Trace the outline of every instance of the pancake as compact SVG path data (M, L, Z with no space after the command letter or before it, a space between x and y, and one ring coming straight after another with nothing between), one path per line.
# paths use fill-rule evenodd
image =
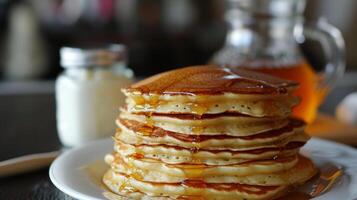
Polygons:
M168 199L193 199L197 198L201 199L228 200L234 199L238 200L251 199L271 199L278 196L282 196L287 191L288 187L286 186L257 186L234 184L214 184L194 185L196 184L187 185L163 183L155 183L139 181L129 176L123 174L115 173L111 170L108 170L104 176L103 181L110 190L127 198L134 199L144 199L142 198L152 199L159 198L164 199L165 197Z
M169 164L181 164L185 163L192 164L221 165L237 164L249 161L255 160L268 159L272 159L278 155L283 157L295 155L299 150L299 148L305 144L305 142L295 142L293 141L279 148L275 147L266 148L262 147L255 149L243 151L221 150L201 150L203 149L196 150L188 149L176 146L160 145L133 145L127 144L117 140L114 146L115 151L122 156L130 156L147 158L160 160L162 162Z
M262 118L254 117L233 113L226 113L197 116L189 114L187 115L177 115L159 114L153 113L149 115L143 114L134 114L122 109L118 120L123 119L131 120L157 127L170 131L179 133L195 135L199 134L206 135L222 135L220 134L235 136L246 136L281 128L289 123L289 118L275 117L266 117Z
M180 197L184 196L188 199L196 199L194 198L206 199L272 199L276 197L281 196L289 189L292 182L296 186L304 183L316 174L316 170L310 160L303 157L299 157L299 162L292 168L290 170L279 173L274 173L270 175L264 174L255 174L249 177L243 177L236 176L235 181L242 180L246 182L252 181L253 185L240 183L224 183L206 182L210 179L202 180L187 180L177 183L160 182L160 183L136 179L123 173L119 173L112 170L108 171L103 178L103 182L113 191L119 194L131 197L135 199L140 199L146 196L153 197L157 196L170 198L173 199L180 199ZM282 183L275 186L270 186L258 185L261 184L270 183L273 182Z
M160 162L154 159L127 157L122 157L116 153L111 156L109 154L106 160L111 165L113 169L123 172L123 171L132 172L127 174L133 174L139 179L139 177L145 177L145 174L149 171L168 175L168 176L186 179L201 179L209 177L224 176L238 176L242 177L257 174L269 174L287 170L295 166L298 161L298 157L296 156L266 160L254 161L238 164L228 165L218 165L212 166L200 164L201 165L189 164L168 164Z
M236 112L253 116L261 117L266 116L288 116L291 112L291 108L298 103L298 98L290 94L298 87L296 83L270 76L245 70L231 70L227 68L212 66L195 66L171 71L157 75L139 82L123 90L124 93L127 97L127 108L129 112L137 113L140 112L150 112L175 114L195 114L199 115L206 114L212 114L228 112Z
M290 185L293 184L302 183L311 177L316 174L316 170L312 162L305 157L299 156L298 160L289 158L277 159L274 163L270 161L249 162L244 164L210 167L205 168L203 165L172 165L166 166L164 171L162 166L158 166L152 167L148 164L143 164L135 161L131 161L127 163L114 155L113 157L108 156L105 160L111 165L114 172L129 175L140 181L159 183L163 182L168 183L181 183L187 180L199 180L208 183L235 183L251 185L268 186ZM184 172L182 173L178 173L178 169ZM172 173L168 171L170 170L177 171ZM139 165L142 164L142 167L135 167ZM232 169L234 166L234 172Z
M128 144L139 144L156 145L165 144L183 147L185 148L218 150L229 149L243 150L252 149L256 147L279 147L291 141L306 141L310 138L303 132L304 123L294 126L295 121L291 121L287 126L280 129L266 132L250 136L238 137L222 135L216 136L192 135L188 135L171 132L155 127L152 129L148 129L142 130L135 126L130 125L133 121L127 122L130 124L118 123L119 129L115 136L116 139Z

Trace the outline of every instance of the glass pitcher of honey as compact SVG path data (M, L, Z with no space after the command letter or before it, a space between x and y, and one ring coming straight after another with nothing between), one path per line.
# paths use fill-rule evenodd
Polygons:
M323 100L328 91L332 88L337 79L343 75L345 67L344 58L344 41L339 30L326 22L325 20L321 20L316 23L311 24L304 22L303 14L306 2L305 0L227 0L227 8L225 17L230 26L224 47L213 55L211 62L224 66L234 68L241 67L266 73L287 79L293 80L301 84L295 94L301 98L301 102L298 106L294 108L294 115L303 119L307 122L311 122L315 119L318 107ZM326 58L326 63L325 70L321 73L317 73L307 61L300 51L299 44L304 42L306 38L320 42Z

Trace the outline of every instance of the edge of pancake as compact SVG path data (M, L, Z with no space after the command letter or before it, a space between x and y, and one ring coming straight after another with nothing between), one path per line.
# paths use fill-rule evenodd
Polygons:
M199 115L206 114L214 114L228 112L235 112L257 117L270 116L287 116L291 114L291 108L299 103L299 98L291 94L275 95L244 95L228 93L213 96L205 95L197 95L193 96L177 95L173 96L169 95L137 94L124 94L127 95L126 102L128 111L133 113L144 112L169 113L174 114L195 114Z
M132 144L149 144L147 145L165 144L173 146L178 146L186 148L205 149L215 150L224 149L234 149L241 150L245 148L257 147L261 146L274 145L279 146L282 142L284 144L292 139L300 138L299 140L307 141L309 137L303 132L303 125L300 126L284 127L278 132L271 131L265 133L261 133L251 136L238 137L222 135L217 136L191 135L187 135L166 131L159 128L155 129L160 132L149 132L153 130L131 130L132 127L128 127L120 123L119 124L119 128L115 136L115 138L125 143Z
M112 170L117 173L121 173L133 176L136 180L145 181L160 183L160 182L175 183L181 183L188 179L199 180L203 182L210 183L233 183L253 185L268 186L291 185L304 182L311 177L316 174L316 169L313 164L310 160L302 156L298 156L298 160L294 165L289 168L284 168L280 170L276 171L276 166L272 165L271 172L264 171L260 172L251 172L247 174L212 175L208 174L202 173L200 177L190 177L174 176L170 174L164 172L160 170L152 170L138 169L134 170L129 167L135 167L135 164L131 164L129 165L116 163L110 155L107 155L107 159L106 159L111 166ZM256 167L253 162L251 167ZM224 167L219 169L224 171ZM239 165L235 165L239 167Z
M116 121L118 128L123 129L127 129L132 131L140 135L146 136L161 137L167 135L174 137L180 140L185 141L198 142L211 139L231 139L233 138L251 140L249 139L263 138L267 138L277 136L287 132L302 132L306 125L302 120L292 118L288 120L288 123L281 127L277 129L270 130L250 135L237 136L235 135L222 133L217 135L206 135L202 133L202 130L192 130L188 133L183 133L166 130L162 128L149 123L145 123L134 120L128 119L124 119L119 117Z
M213 139L202 142L186 142L167 136L157 138L153 138L146 136L136 135L132 130L126 130L124 134L121 132L117 132L115 136L116 139L129 144L140 144L155 145L166 144L172 146L178 146L189 149L196 149L219 150L245 150L254 149L261 146L268 147L278 147L283 145L293 140L296 141L307 141L310 137L303 132L294 134L293 132L287 133L280 137L274 138L268 138L251 141L234 139L218 140Z
M296 82L257 72L244 69L232 69L215 65L203 65L199 66L193 66L171 70L161 73L155 75L133 84L123 90L130 92L151 93L176 95L174 94L215 94L224 92L241 93L272 94L286 93L289 88L295 88L299 85Z
M282 158L253 161L238 164L226 165L218 165L216 166L200 164L201 165L193 164L169 164L163 163L153 159L147 159L141 158L141 159L130 157L123 157L116 153L114 153L111 158L109 154L105 161L109 163L114 167L124 167L140 179L140 177L144 175L143 172L148 171L155 171L169 175L169 176L185 178L189 179L206 177L209 176L246 176L254 174L271 173L287 170L295 166L299 159L297 155L295 155L288 157L282 157Z
M300 150L298 149L306 143L304 142L292 141L281 147L269 148L261 147L254 149L242 151L222 150L204 150L200 149L196 150L182 148L182 147L163 145L132 145L123 143L117 139L114 146L114 150L122 156L137 157L144 158L155 159L168 164L195 164L218 165L226 165L243 163L245 162L254 160L271 159L281 156L283 157L295 155Z
M184 115L161 114L152 113L150 115L142 113L138 114L131 113L121 108L121 112L116 121L121 119L125 119L137 121L141 123L145 123L151 126L155 126L169 131L192 135L202 134L205 135L220 135L222 134L234 136L246 136L281 128L289 123L289 118L282 118L278 117L270 118L262 118L247 116L243 116L239 114L231 114L233 113L203 115L200 117L193 115Z
M209 186L204 188L188 186L164 184L154 184L149 182L145 182L139 181L133 178L120 174L113 173L110 169L104 176L103 181L108 188L117 193L130 197L132 193L139 192L143 194L138 197L139 200L143 195L154 196L159 196L170 197L178 200L180 196L200 196L206 199L219 199L223 200L228 199L264 199L273 197L279 195L279 193L283 193L287 188L286 186L256 186L242 185L243 187L239 189L231 190L227 189L223 184L219 185L217 189L213 188Z

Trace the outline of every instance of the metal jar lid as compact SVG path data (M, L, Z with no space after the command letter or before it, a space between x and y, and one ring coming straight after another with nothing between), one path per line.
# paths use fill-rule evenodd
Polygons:
M60 63L63 68L85 68L104 67L108 67L117 63L121 62L126 63L127 59L127 53L126 46L121 44L113 44L105 48L87 48L65 47L60 48Z

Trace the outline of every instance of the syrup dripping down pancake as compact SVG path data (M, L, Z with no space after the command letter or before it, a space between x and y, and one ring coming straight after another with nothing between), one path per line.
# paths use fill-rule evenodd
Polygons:
M238 113L258 117L285 117L290 115L292 107L298 104L298 98L290 94L271 95L265 96L259 95L237 94L226 93L214 96L206 95L197 95L193 96L183 95L176 95L172 96L167 94L163 95L150 94L124 93L127 97L126 104L127 102L127 111L134 113L140 113L145 112L149 113L156 112L154 113L175 114L194 114L198 115L207 114L216 114L228 112Z

